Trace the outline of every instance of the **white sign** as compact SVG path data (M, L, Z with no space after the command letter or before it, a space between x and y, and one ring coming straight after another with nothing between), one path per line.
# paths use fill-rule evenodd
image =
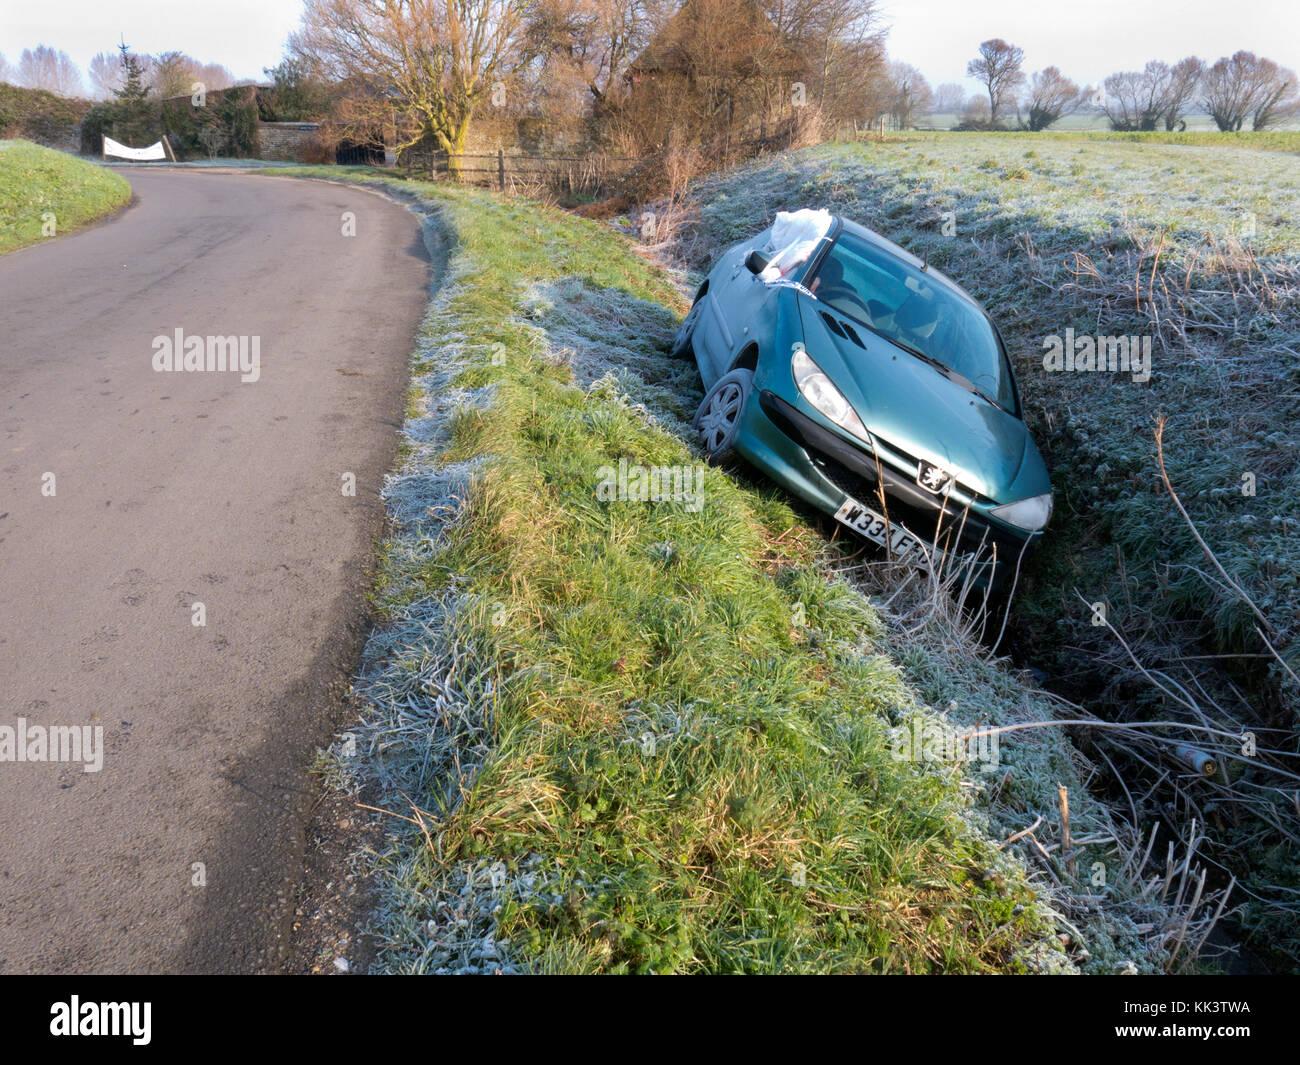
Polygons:
M105 136L103 136L103 153L106 158L111 156L124 159L141 161L166 160L167 157L161 140L150 146L138 149L127 147Z

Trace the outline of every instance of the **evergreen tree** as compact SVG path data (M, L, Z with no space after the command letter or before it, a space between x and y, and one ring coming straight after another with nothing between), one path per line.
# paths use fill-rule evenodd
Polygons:
M113 106L113 122L114 138L133 147L138 147L157 139L157 118L146 81L144 67L139 57L131 53L123 40L119 47L122 72L122 86L113 92L117 99Z

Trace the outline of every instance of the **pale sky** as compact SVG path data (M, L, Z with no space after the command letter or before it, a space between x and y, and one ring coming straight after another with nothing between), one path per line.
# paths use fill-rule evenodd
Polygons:
M43 42L68 53L84 74L91 58L100 51L114 51L123 35L133 52L154 54L170 50L182 51L203 62L218 62L230 68L236 77L263 80L262 69L279 63L287 36L299 23L303 0L75 0L0 0L0 52L15 67L22 50Z
M1025 50L1024 68L1027 73L1055 64L1076 83L1098 85L1108 74L1123 70L1139 70L1151 59L1172 63L1192 54L1211 62L1239 50L1253 51L1292 69L1300 69L1300 0L1009 0L879 0L891 29L888 40L890 57L917 65L933 86L952 81L972 92L980 87L964 74L981 41L998 36Z
M1211 60L1243 48L1265 55L1292 69L1300 69L1300 0L923 0L879 0L892 29L889 36L890 56L917 65L934 85L953 80L972 91L977 85L964 77L965 65L983 39L1000 36L1024 48L1027 72L1055 64L1078 83L1095 83L1116 70L1139 69L1149 59L1177 60L1190 53ZM286 37L298 23L303 0L15 0L0 0L0 53L15 65L23 48L45 43L68 52L84 71L94 53L113 50L122 34L136 52L183 51L202 61L223 63L239 77L261 78L263 68L278 63Z

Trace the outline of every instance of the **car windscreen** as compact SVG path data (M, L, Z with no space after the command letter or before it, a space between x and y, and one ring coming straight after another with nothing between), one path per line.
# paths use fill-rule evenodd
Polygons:
M811 279L802 282L823 302L889 340L955 372L1008 411L1015 411L1014 385L995 331L985 315L974 305L951 291L948 287L881 248L845 232L825 254Z

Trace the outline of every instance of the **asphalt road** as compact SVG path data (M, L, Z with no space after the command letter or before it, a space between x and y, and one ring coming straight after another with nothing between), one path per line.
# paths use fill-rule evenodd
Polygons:
M302 867L303 829L314 801L311 758L340 720L342 691L365 632L364 591L383 512L378 494L401 427L409 352L428 297L429 261L414 215L377 195L339 185L260 176L124 169L136 195L131 207L109 222L0 257L0 963L0 972L269 972L279 967ZM230 371L158 372L156 337L173 338L182 335L259 337L260 375L247 383ZM102 727L102 769L86 773L82 762L5 761L5 726L16 758L23 718L29 755L39 725ZM345 211L355 215L355 236L345 236ZM356 495L345 495L346 473L355 475Z

